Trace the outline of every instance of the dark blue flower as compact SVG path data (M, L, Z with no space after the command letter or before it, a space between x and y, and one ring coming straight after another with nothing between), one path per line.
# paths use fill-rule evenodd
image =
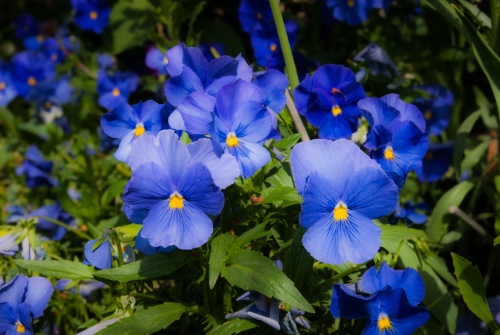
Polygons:
M64 60L65 56L65 55L60 45L58 40L55 38L46 38L40 47L41 52L45 53L46 58L55 63L60 63ZM69 43L68 38L64 38L64 39L67 45Z
M166 248L172 246L185 250L196 248L206 243L213 231L213 223L207 215L218 215L222 209L225 198L220 190L232 184L239 173L236 161L230 155L222 154L221 149L211 139L201 139L186 146L178 140L177 135L171 130L163 130L157 136L145 135L138 138L132 146L130 165L132 169L132 177L126 186L123 198L127 217L132 221L143 224L141 236L149 240L150 246Z
M273 21L273 16L271 8L268 0L243 0L240 5L238 11L238 15L242 28L245 32L250 33L254 30L256 23L265 23Z
M404 220L408 225L415 224L422 224L428 221L428 216L420 212L417 212L417 210L422 211L428 211L430 210L429 206L425 203L414 204L408 201L404 203L403 207L397 206L395 211L393 215L396 219L397 224L397 218Z
M173 108L167 103L163 105L158 104L150 99L148 101L131 106L126 103L121 103L113 110L101 116L101 126L105 134L114 138L120 138L121 140L118 150L115 152L114 157L119 160L127 163L129 160L132 143L139 137L144 134L149 134L156 135L160 130L168 128L168 117Z
M103 234L103 236L98 239L94 239L87 242L84 248L84 255L85 257L83 263L84 264L93 266L99 270L111 268L112 264L112 257L111 244L109 240L111 238L107 234ZM98 241L102 242L94 251L94 244Z
M374 75L382 74L390 78L392 76L390 70L388 69L392 69L399 77L399 72L397 68L388 55L387 52L376 44L372 42L355 56L352 60L359 61L363 61L367 63L371 73Z
M14 86L14 83L11 76L12 66L9 64L0 62L0 106L3 107L7 106L10 101L16 97L18 93Z
M126 103L131 93L137 90L138 84L138 76L131 72L125 72L117 71L111 75L102 69L98 71L97 91L99 95L99 105L107 109L111 110L118 106L122 102Z
M426 323L429 318L429 311L424 307L417 306L423 299L425 292L425 287L419 274L414 270L409 268L404 271L400 270L394 270L388 266L384 262L378 272L375 267L369 269L358 283L358 288L355 292L350 285L334 285L330 310L334 318L342 318L352 319L367 318L368 322L362 334L377 335L391 334L398 335L412 334L417 329Z
M254 50L254 54L258 64L265 67L268 63L269 59L276 55L282 54L278 33L274 22L264 22L257 24L251 34L251 42ZM298 26L293 20L285 20L285 28L289 39L290 47L292 47L297 43L298 37Z
M63 238L67 231L64 227L56 224L48 220L44 219L44 217L55 220L60 221L69 225L73 225L74 219L69 213L63 211L61 206L58 202L57 204L50 205L41 207L27 215L27 218L38 217L37 230L47 233L52 240L58 241Z
M347 23L350 25L358 25L367 20L369 16L370 12L373 7L372 0L326 0L327 7L332 10L333 18Z
M438 136L448 127L451 116L451 109L454 103L454 97L451 91L438 84L431 85L417 85L412 88L426 91L432 97L428 98L418 98L413 102L423 114L426 121L428 132L433 135Z
M445 143L431 143L422 161L422 167L421 171L417 171L419 181L424 182L433 182L441 179L448 170L450 166L453 153L453 142L449 142Z
M415 170L418 174L422 166L422 159L426 152L429 144L429 137L425 130L425 121L423 116L415 106L406 103L399 99L399 95L395 94L390 94L380 98L366 98L358 102L358 106L367 120L371 127L364 145L367 149L372 150L372 157L381 165L383 169L401 190L405 182L407 176L410 171Z
M44 82L33 88L30 93L29 99L36 102L36 110L40 112L40 116L44 119L45 123L52 123L55 119L63 116L62 106L70 101L73 93L73 89L70 85L70 80L69 76L62 76L60 78Z
M75 11L75 15L74 20L75 24L83 30L87 30L92 31L98 34L102 33L103 29L108 25L108 21L111 9L107 4L105 0L71 0L72 7Z
M297 71L298 75L300 81L303 81L308 73L312 70L316 70L319 66L319 62L306 58L301 52L293 50L293 56ZM274 53L269 57L266 65L266 69L276 69L283 73L284 73L285 69L285 63L284 58L282 52L277 52L279 53Z
M274 113L278 114L282 111L286 104L285 91L288 86L288 80L286 76L282 73L276 70L271 69L267 71L262 74L256 75L253 81L253 84L260 88L265 96L264 106Z
M30 36L34 36L39 34L39 22L31 14L23 13L15 19L12 23L15 29L15 35L20 38L24 38Z
M302 240L304 246L314 258L324 263L337 264L348 262L360 264L374 257L381 244L381 229L374 224L372 220L394 212L398 199L398 189L375 161L371 159L352 142L343 138L334 142L327 140L315 140L297 144L292 150L290 159L294 181L298 192L304 200L299 218L300 225L308 230Z
M357 105L358 101L366 96L363 87L356 81L354 73L349 69L339 65L333 65L329 64L321 67L316 71L312 77L307 76L297 88L294 94L297 108L300 114L304 115L309 122L314 126L319 128L319 137L334 140L342 138L348 138L358 129L358 120L361 115Z
M154 247L150 244L148 239L141 236L142 229L140 230L138 234L135 241L135 248L146 256L158 253L169 253L177 249L175 246L170 246L165 248L163 247Z
M166 53L161 52L161 51L154 47L153 47L147 52L145 62L147 67L153 70L156 70L158 74L162 75L166 75L168 73L167 70L168 59L166 55Z
M20 274L7 283L0 287L0 333L4 333L10 335L34 334L32 327L32 320L36 319L42 316L44 310L47 306L54 289L50 281L41 277L36 277L28 278Z
M247 81L251 81L253 71L242 57L238 56L236 59L228 56L222 56L209 62L206 59L198 48L190 47L186 47L183 43L168 50L166 54L168 59L167 70L171 77L165 84L164 91L168 101L174 106L179 106L184 99L193 93L202 92L214 97L222 86L232 83L239 79Z
M52 187L58 185L58 182L50 174L52 170L53 164L51 161L46 161L36 146L32 145L26 150L25 158L22 165L16 168L16 174L18 175L25 174L25 181L28 188L33 189L40 186Z
M107 54L99 53L98 56L98 64L100 69L104 69L105 70L113 68L115 64L115 60L113 56Z
M217 58L216 55L221 56L225 54L225 46L223 43L219 42L214 42L212 43L200 43L198 47L201 51L202 53L209 62Z
M14 85L20 96L24 98L33 98L32 91L37 85L47 80L53 79L55 76L55 71L54 64L46 58L44 54L40 52L24 51L15 55L12 59L12 64L13 68L11 74Z
M99 128L98 127L97 132L99 139L99 151L104 153L108 153L112 150L117 148L121 142L121 138L113 138L107 135L102 129L103 128Z

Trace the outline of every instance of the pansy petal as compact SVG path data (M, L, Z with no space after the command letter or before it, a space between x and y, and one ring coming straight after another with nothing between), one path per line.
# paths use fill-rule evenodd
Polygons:
M180 112L177 109L172 112L168 118L168 122L170 126L170 128L177 130L184 131L186 131L186 127L184 123L184 121Z
M242 175L246 178L253 176L256 171L267 164L271 159L269 151L259 144L254 143L245 141L244 139L239 140L239 145L232 148L227 147L225 151L236 157L241 170Z
M123 102L114 109L112 111L108 112L101 116L100 123L102 128L106 135L115 138L122 138L129 134L131 130L135 129L136 125L140 122L140 120L134 109L127 103Z
M273 112L278 113L283 109L286 103L286 100L284 92L288 85L288 80L286 76L282 73L276 70L272 69L267 71L263 74L256 76L252 83L261 88L264 93L266 98L265 102L265 106L271 109Z
M185 128L189 133L196 134L209 134L209 126L213 119L213 113L215 105L215 98L208 94L202 91L198 91L191 94L184 99L177 108L182 117Z
M399 111L401 115L401 121L411 121L419 128L421 132L425 132L426 128L426 122L424 116L420 111L415 105L409 104L400 99L398 94L389 94L379 98L384 102L391 107Z
M380 99L376 98L366 98L358 102L358 107L371 126L379 125L379 124L383 125L389 129L391 129L397 125L401 122L401 116L399 112L395 109L386 104L385 102Z
M232 123L230 128L234 131L237 137L249 142L259 143L267 138L272 129L273 118L271 113L260 104L254 101L249 101L238 107L235 113L234 112Z
M189 68L200 78L201 82L205 82L206 71L208 63L202 53L198 48L194 47L186 47L184 43L178 45L166 51L166 55L168 60L167 69L171 77L177 76L181 74L186 66Z
M109 241L107 240L100 245L97 249L93 250L93 246L97 240L91 240L86 243L84 250L85 259L85 263L94 266L98 269L107 269L111 268L112 262L111 245Z
M24 301L30 304L32 316L35 319L43 315L43 312L47 306L52 294L54 290L53 286L51 282L45 278L41 277L32 277L28 279L27 289Z
M115 152L113 156L118 160L127 163L129 162L131 150L132 148L132 144L136 138L134 129L133 131L132 129L125 137L123 137L116 152Z
M165 83L164 88L164 93L167 98L168 102L174 106L178 106L182 101L185 98L190 94L197 91L203 91L204 87L202 82L196 73L192 71L189 67L184 67L183 71L179 76L172 77Z
M22 274L18 275L8 282L0 287L0 303L6 303L10 305L13 309L17 309L21 303L27 287L28 283L28 278Z
M295 105L296 105L298 112L302 115L306 115L309 106L315 101L316 97L315 95L312 95L313 82L312 77L307 74L305 78L297 87L294 92Z
M337 319L343 317L341 318L351 319L366 318L368 315L367 306L370 301L364 297L360 295L358 295L353 291L346 287L346 285L334 285L333 288L332 297L330 307L330 311L333 317Z

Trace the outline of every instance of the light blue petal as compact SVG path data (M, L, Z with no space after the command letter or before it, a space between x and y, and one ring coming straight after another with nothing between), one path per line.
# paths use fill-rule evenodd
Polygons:
M94 239L87 242L84 249L85 261L84 263L95 266L98 269L107 269L111 268L112 262L111 244L107 240L94 250L92 250L94 245L97 240Z
M420 111L415 105L409 104L400 99L398 94L389 94L379 98L384 102L391 107L399 111L401 115L401 121L411 121L419 128L421 132L426 132L426 122L424 116Z
M264 74L256 76L252 83L261 88L265 95L265 106L271 109L275 113L280 113L286 104L285 91L288 85L288 80L286 76L282 73L274 69L272 69L265 72Z
M53 286L51 282L45 278L41 277L32 277L28 279L26 295L24 301L28 303L31 307L32 317L35 319L43 315L43 312L47 306L52 294L54 290Z
M132 146L132 144L136 138L135 134L135 130L131 130L120 142L118 149L116 151L113 156L118 160L127 163L129 162Z
M241 170L242 175L246 178L253 176L256 171L267 164L271 158L269 151L259 144L248 142L243 139L239 140L239 145L232 148L226 147L225 151L236 157Z
M191 94L184 99L177 108L182 117L185 128L189 133L196 134L208 134L210 129L209 127L213 120L213 114L215 106L215 98L208 94L202 91L198 91Z
M196 73L192 71L189 67L184 67L183 72L179 75L171 78L165 83L164 90L165 95L167 98L168 102L174 106L178 106L182 101L185 98L190 94L197 91L203 91L204 87L202 82Z
M135 129L136 125L141 121L133 108L125 102L120 104L113 110L102 115L100 121L101 126L106 135L115 138L122 138L129 134L131 130Z
M21 303L27 287L28 283L28 278L22 274L18 275L4 285L0 287L0 303L8 303L15 311Z

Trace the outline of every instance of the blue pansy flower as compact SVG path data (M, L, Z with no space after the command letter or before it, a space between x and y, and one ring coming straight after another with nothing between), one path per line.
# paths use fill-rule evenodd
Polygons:
M35 17L27 13L23 13L17 17L12 23L15 29L15 35L20 38L24 38L30 36L34 36L39 34L39 23Z
M78 284L73 281L69 279L60 279L54 286L55 289L59 291L69 291L75 294L76 292L75 286L78 285L80 297L81 296L88 299L94 291L98 289L103 289L107 285L99 281L90 279L91 280L82 280L78 282Z
M20 274L7 283L0 287L0 332L7 335L30 334L34 334L31 321L42 316L44 311L47 306L54 289L50 281L45 278L39 277L34 277L28 278L24 275Z
M12 59L12 78L15 87L20 96L24 98L33 98L32 94L30 94L37 84L54 78L56 73L55 71L54 64L46 58L44 54L40 52L24 51L15 55Z
M19 250L17 239L19 235L11 232L10 232L0 237L0 255L9 256L14 256Z
M408 104L399 99L399 95L395 94L390 94L380 98L366 98L358 102L358 106L367 120L371 127L364 145L367 149L372 150L372 157L381 165L383 169L396 184L400 188L402 188L409 172L414 169L418 174L422 166L422 159L426 152L429 144L429 137L425 130L425 121L422 114L414 105Z
M166 54L168 59L167 70L171 78L165 83L164 90L165 95L170 103L174 106L179 106L183 100L191 94L198 92L204 92L214 98L221 87L234 82L238 79L242 79L246 81L251 81L253 72L241 55L236 58L227 56L223 56L208 62L199 49L194 47L186 47L183 43L168 50Z
M383 335L387 334L402 335L411 334L426 323L430 316L428 309L417 305L421 302L425 294L425 287L422 279L416 271L410 268L403 270L393 270L384 262L377 273L375 266L367 270L358 284L357 291L353 290L351 285L334 285L330 309L334 318L344 318L351 319L368 318L363 334L370 335Z
M430 210L429 206L424 202L417 204L407 201L402 207L398 205L393 215L396 219L396 224L398 218L404 220L408 225L415 224L419 224L419 225L424 223L428 221L428 216L420 212Z
M131 72L125 72L117 71L111 75L101 68L98 72L97 91L99 95L99 105L107 109L111 110L118 106L122 102L127 102L130 94L131 93L137 90L139 80L137 75Z
M48 233L52 240L58 241L62 239L67 232L66 228L63 227L43 218L44 217L62 222L72 226L74 219L69 213L63 211L61 205L58 203L55 204L41 207L27 215L28 218L34 217L38 217L37 230Z
M294 60L296 67L298 76L300 81L303 81L308 73L312 70L316 70L319 66L319 62L306 58L300 51L292 50ZM273 53L268 59L266 65L266 69L274 69L278 70L283 73L285 72L285 63L284 58L282 52L277 53Z
M97 57L98 63L99 68L105 70L113 68L115 65L115 58L112 56L107 54L99 53Z
M448 127L451 117L451 109L454 103L454 97L452 92L439 84L435 84L431 85L418 85L413 87L414 89L418 89L426 91L432 97L428 98L418 98L413 102L423 114L426 121L428 132L433 135L438 136Z
M165 53L162 52L155 47L151 47L148 51L146 55L145 63L147 67L153 70L156 70L159 75L165 75L168 73L167 70L168 59Z
M433 182L441 179L448 170L451 164L451 160L453 153L453 142L448 142L446 143L431 143L422 161L422 167L421 171L417 171L419 181L424 182Z
M60 45L58 40L55 38L48 38L43 41L43 42L40 47L40 49L50 61L56 63L60 63L64 60L65 56L65 55ZM64 44L68 44L68 38L61 38L62 43L67 42Z
M286 76L282 73L276 70L272 69L260 74L256 75L252 83L261 89L265 96L264 106L269 110L277 114L282 111L286 104L285 90L287 89L288 85L288 80Z
M327 140L315 140L297 144L292 150L290 158L295 185L298 192L304 200L299 218L300 225L307 229L302 241L305 248L317 260L330 264L341 264L347 262L359 264L369 260L376 254L381 244L381 229L374 224L372 220L389 214L394 211L398 200L398 189L375 161L371 159L352 142L343 138L334 142Z
M36 110L40 112L41 118L47 123L52 123L55 119L63 116L62 106L71 101L73 90L70 84L70 80L69 76L63 76L59 78L39 84L30 93L31 100L36 101Z
M149 134L156 135L160 130L168 128L168 117L173 108L168 103L161 105L151 100L131 106L126 103L121 103L113 110L101 116L100 123L104 133L113 138L122 138L118 149L113 156L119 160L127 163L129 161L131 146L135 139L144 134Z
M14 86L14 84L11 76L12 66L7 63L0 62L0 106L3 107L7 106L10 101L16 97L18 93Z
M238 12L238 16L243 30L248 33L251 33L254 29L257 23L267 22L271 22L273 20L273 16L271 8L268 0L243 0L240 5Z
M309 122L314 126L319 128L319 137L333 140L350 137L358 128L358 120L361 115L357 105L358 101L366 96L363 87L356 80L354 73L348 68L338 65L334 65L328 64L321 67L316 71L312 77L308 76L301 83L297 88L294 94L297 108L300 114L304 115Z
M374 75L382 74L390 78L392 76L389 70L391 69L399 76L400 74L397 68L393 62L390 58L385 50L380 47L375 43L372 42L355 56L352 60L359 61L363 61L367 63L371 73Z
M198 47L201 51L202 53L209 62L217 58L216 55L221 56L225 54L225 46L223 43L219 42L213 42L211 43L200 43Z
M146 256L158 253L169 253L177 249L175 246L170 246L165 248L163 247L154 247L150 244L148 239L141 236L142 229L141 229L136 237L135 244L135 248Z
M113 138L107 135L102 129L103 128L99 128L98 127L97 132L99 139L99 152L105 153L109 153L111 150L116 149L119 145L121 141L121 138Z
M251 41L257 63L262 66L266 66L270 58L276 55L282 54L278 33L274 22L264 22L257 24L251 34ZM285 27L291 48L298 42L298 26L293 20L285 20Z
M350 25L358 25L367 20L369 16L370 12L373 7L372 0L326 0L326 5L332 12L334 19L345 22Z
M111 268L112 264L112 253L110 240L110 236L103 232L103 236L98 239L94 239L87 242L84 248L84 259L83 264L94 266L95 268L100 270L105 269ZM104 240L94 251L94 244L99 241L100 243L102 240L103 238Z
M108 25L108 21L110 14L111 9L107 4L105 0L71 0L72 7L75 11L74 21L77 26L83 30L87 30L92 31L98 34L101 34L104 28Z
M132 169L132 177L126 186L123 198L126 214L132 222L143 223L141 236L149 240L150 246L166 248L172 246L185 250L196 248L206 243L213 231L213 222L207 215L219 215L225 201L221 189L230 185L239 174L237 163L232 156L223 153L216 143L209 139L201 139L186 146L178 140L178 136L171 130L163 130L156 136L146 135L138 138L132 146L130 165Z
M58 185L58 182L50 174L52 171L53 166L53 162L45 160L39 150L35 145L31 145L26 151L25 158L21 166L16 168L16 175L24 175L25 177L26 186L31 189L42 186L51 187Z
M172 126L177 130L179 125L184 126L187 131L194 134L210 134L213 139L220 144L225 152L235 156L241 170L241 175L248 177L252 176L256 171L270 161L270 154L262 145L266 140L277 136L276 127L276 114L265 109L266 97L263 91L255 85L242 80L232 83L221 88L216 99L203 92L197 92L189 96L177 109L178 113L173 113L169 120ZM175 118L181 115L181 121Z
M277 330L280 330L279 300L273 298L269 299L264 295L255 291L248 291L236 299L236 301L249 300L253 302L244 308L236 312L227 314L225 317L226 319L237 318L255 319L268 325Z

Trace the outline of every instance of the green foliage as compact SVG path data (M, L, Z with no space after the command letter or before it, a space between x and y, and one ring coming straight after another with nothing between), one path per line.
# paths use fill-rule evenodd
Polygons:
M19 266L44 275L62 279L65 278L77 280L93 278L94 270L90 267L80 263L64 260L54 261L50 260L36 261L17 259L13 259L12 262Z
M211 330L207 335L228 335L237 334L246 330L248 330L256 327L256 324L247 320L243 319L235 319L224 323L218 327Z

